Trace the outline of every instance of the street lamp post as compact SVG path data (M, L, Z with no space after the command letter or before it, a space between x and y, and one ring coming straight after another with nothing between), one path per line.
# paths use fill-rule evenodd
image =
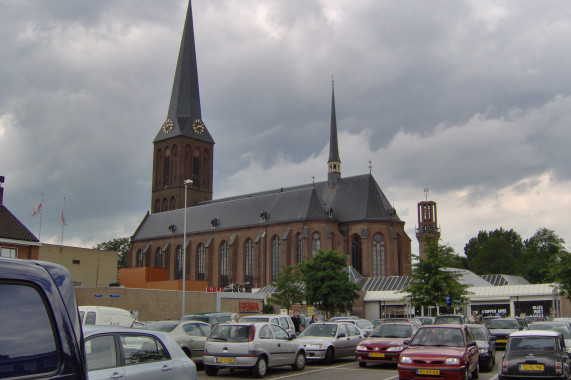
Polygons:
M183 260L182 281L182 310L181 319L185 314L185 301L186 265L186 242L187 220L187 185L193 184L193 181L189 179L183 180L185 193L184 198L184 216L183 239L183 257L182 262Z

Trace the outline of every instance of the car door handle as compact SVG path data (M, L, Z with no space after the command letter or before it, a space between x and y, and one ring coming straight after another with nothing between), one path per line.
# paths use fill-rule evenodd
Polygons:
M173 366L165 365L161 368L161 371L169 371L173 369Z
M279 343L276 345L279 347L281 347L281 344Z
M123 377L123 374L117 373L119 372L115 372L109 377L112 379L119 379Z

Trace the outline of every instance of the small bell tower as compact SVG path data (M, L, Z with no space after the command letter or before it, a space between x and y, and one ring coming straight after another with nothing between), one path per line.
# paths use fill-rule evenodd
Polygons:
M428 187L424 189L425 195L425 201L418 202L418 227L416 230L416 236L419 243L419 255L422 260L427 259L427 250L426 238L440 240L440 230L437 223L437 209L436 202L428 200L429 190Z

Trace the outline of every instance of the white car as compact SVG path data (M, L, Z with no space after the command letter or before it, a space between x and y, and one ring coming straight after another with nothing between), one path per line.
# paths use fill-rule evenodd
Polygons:
M255 377L263 377L267 372L267 367L290 366L295 370L302 371L305 366L305 350L296 340L281 327L271 323L239 323L218 324L214 327L206 342L203 361L205 373L209 376L215 376L220 369L243 368L250 368Z
M83 330L85 341L85 349L89 380L116 379L159 380L197 380L196 365L187 356L173 339L166 333L147 330L106 326L85 326Z
M306 351L308 360L323 360L326 364L330 364L337 358L351 356L355 357L357 347L361 341L365 339L365 334L352 323L340 322L331 322L321 323L317 322L310 325L300 334L296 341L304 346Z
M147 324L142 328L154 331L160 331L168 333L191 359L196 363L202 363L203 359L203 354L206 338L210 333L211 329L211 325L204 322L189 320L181 322L177 320L169 320L165 321L159 321Z

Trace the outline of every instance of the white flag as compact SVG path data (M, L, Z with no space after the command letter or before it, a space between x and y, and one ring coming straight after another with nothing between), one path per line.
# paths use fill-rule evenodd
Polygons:
M42 207L42 200L40 200L38 204L33 208L33 211L31 215L32 217L37 215L41 213Z

